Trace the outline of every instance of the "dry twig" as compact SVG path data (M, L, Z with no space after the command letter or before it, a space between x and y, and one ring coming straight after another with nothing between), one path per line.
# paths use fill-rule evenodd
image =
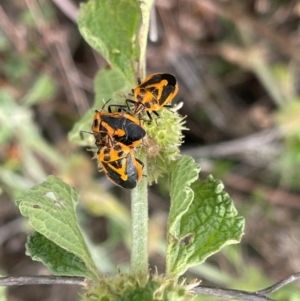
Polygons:
M227 299L234 299L242 301L271 301L273 300L265 296L276 291L286 285L296 280L300 279L300 272L292 275L284 279L265 289L260 290L255 292L249 292L237 290L225 289L206 287L201 286L193 289L192 291L198 294L220 297Z
M13 286L34 285L43 285L60 284L77 285L86 286L85 278L81 277L71 277L49 276L22 276L20 277L0 277L0 286Z
M205 287L199 286L201 287L194 288L192 291L197 294L206 295L225 298L226 299L233 299L241 301L273 301L273 300L265 296L261 295L257 295L256 293L252 293L243 291L226 289L217 288Z
M227 299L234 299L242 301L271 301L273 300L265 296L276 291L286 285L296 280L300 279L300 272L288 277L265 289L254 292L249 292L238 290L215 288L200 286L192 289L192 292L203 295L208 295L217 297L221 297ZM87 283L83 277L70 277L48 276L26 276L22 277L4 277L0 278L0 286L10 286L33 285L39 285L60 284L77 285L86 286Z
M282 280L267 288L261 290L256 292L262 295L268 295L276 291L286 285L290 283L299 279L300 279L300 272L298 272Z

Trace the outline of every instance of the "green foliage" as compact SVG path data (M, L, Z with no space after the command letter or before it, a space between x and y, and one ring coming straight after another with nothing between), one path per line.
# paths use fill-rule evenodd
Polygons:
M167 273L177 277L185 272L187 268L201 263L209 256L217 252L226 245L239 242L243 234L244 224L244 218L237 216L237 212L228 194L223 191L224 185L218 180L214 180L211 175L204 181L191 184L195 179L197 167L191 158L184 156L173 165L171 172L171 207L168 225L167 268Z
M172 162L178 159L180 155L179 147L183 142L182 130L183 131L188 129L184 125L185 121L183 117L179 115L176 110L172 111L165 108L158 111L160 118L156 118L151 124L144 123L147 132L147 136L144 140L144 142L148 157L148 183L157 182L162 175L169 173L169 167ZM143 117L147 118L148 117L145 113Z
M300 172L300 155L299 157L300 149L300 137L296 134L285 139L285 151L281 153L275 163L276 164L275 168L278 173L279 177L281 177L280 182L283 186L290 188L299 190Z
M0 301L7 301L6 295L7 289L5 286L1 286L3 287L0 287Z
M29 236L26 246L26 254L30 256L34 260L40 261L44 263L54 275L71 276L85 276L92 279L94 274L90 273L82 259L72 253L67 251L56 244L38 232L34 232L33 234Z
M200 169L199 165L195 163L191 157L183 156L182 158L173 164L170 175L171 194L171 206L168 221L168 233L179 233L180 229L180 223L182 216L186 213L192 202L194 198L194 193L190 186L190 185L197 180Z
M21 214L29 218L29 222L33 227L41 236L35 236L28 241L28 254L34 255L36 259L43 260L44 264L49 264L49 268L56 274L61 275L61 266L57 271L54 267L58 267L56 256L58 252L63 255L62 260L70 262L72 257L68 255L63 251L74 254L78 259L75 260L75 266L80 265L82 275L83 261L86 267L84 272L87 277L94 279L97 277L97 271L91 258L79 227L75 213L75 208L78 201L78 193L72 188L54 176L49 176L47 180L40 185L36 185L16 200L20 210ZM45 258L45 251L40 244L44 244L46 239L51 241L46 244L56 250L55 253L50 253ZM67 275L76 273L74 271L68 271ZM55 249L52 245L54 244L58 246ZM61 247L63 250L58 251Z
M14 104L14 100L11 95L7 92L2 90L0 90L0 104L1 102L0 111L0 125L1 123L0 132L0 143L2 144L8 141L12 136L12 123L10 117L11 112L16 113L17 113L17 109L15 105Z
M291 136L296 135L300 136L299 132L300 124L299 118L300 110L300 104L299 99L295 99L295 100L287 104L276 114L276 118L277 122L283 129L287 135L287 136Z
M0 51L3 52L9 49L10 45L10 42L6 36L2 34L4 33L0 32Z
M125 82L124 77L121 72L115 69L103 69L98 72L96 76L94 85L95 95L95 100L94 107L97 107L98 109L102 108L103 104L110 99L113 99L113 103L121 104L123 102L124 104L124 93L129 92L130 86ZM107 105L112 104L108 103Z
M138 36L139 29L142 21L140 10L140 1L126 0L117 1L111 0L103 0L101 1L91 1L81 6L79 14L78 23L81 34L91 46L102 54L110 64L114 68L122 72L124 76L130 83L134 83L136 76L135 70L139 60L140 49L139 45Z
M276 161L273 163L279 175L285 175L279 180L284 186L295 189L299 189L300 172L300 136L299 132L300 124L299 120L300 108L299 99L286 105L276 115L277 122L281 126L281 130L286 134L284 138L285 146L284 151L280 153Z
M289 102L297 97L297 89L294 82L294 71L289 64L283 63L276 61L275 60L273 64L271 67L272 73L273 71L274 76L277 80L280 89L285 97L286 101L284 107L283 105L283 109Z
M0 301L7 301L7 293L6 295L7 291L7 287L3 286L0 286ZM1 271L0 273L0 277L4 277L5 276Z
M127 291L122 295L115 298L114 297L114 301L122 301L141 300L149 300L149 301L153 300L153 294L158 287L158 285L157 283L153 281L149 281L144 287L137 287L132 290Z
M123 0L116 3L111 0L103 1L90 1L86 4L81 6L79 14L78 23L79 28L83 36L89 44L103 55L110 64L113 69L103 69L98 72L94 82L95 100L93 107L88 111L80 121L76 123L69 135L69 139L73 142L80 145L94 145L93 139L91 135L86 134L80 138L79 131L90 131L91 127L92 119L95 109L100 110L105 102L111 99L110 104L125 104L125 97L135 85L137 75L141 77L135 71L139 64L144 64L140 60L140 54L145 53L146 45L144 42L140 49L138 35L142 20L140 8L141 2L130 0ZM142 5L144 9L144 17L149 18L149 11ZM141 33L147 36L147 25ZM152 1L147 1L148 5Z
M75 124L72 130L69 134L69 140L77 144L82 145L94 145L94 140L92 135L85 134L83 137L80 137L80 131L90 131L91 129L92 122L95 109L101 110L106 101L112 99L105 108L106 111L109 104L124 104L125 100L123 95L129 91L130 91L130 88L124 79L122 73L115 69L101 69L98 73L95 79L94 85L95 95L95 102L92 108L84 115L82 119Z
M288 284L290 285L285 286L279 290L270 295L270 298L273 298L274 300L287 301L298 301L299 299L299 286L298 286L295 284Z
M186 289L182 285L171 279L166 279L155 274L150 280L148 276L146 277L136 277L135 275L125 274L119 274L109 277L103 277L100 282L92 286L88 287L86 292L82 296L82 301L100 301L104 300L109 301L153 301L157 300L172 301L189 301L193 300L193 295L185 290Z
M138 72L140 77L145 77L146 73L146 49L148 38L149 27L150 21L150 11L153 4L154 0L144 0L146 1L141 1L140 3L142 18L143 21L139 32L140 55L139 64L139 72Z
M29 61L20 56L15 55L15 56L9 58L3 65L0 70L3 69L3 72L7 78L11 81L15 83L23 78L31 72L30 63Z
M78 196L77 191L52 175L44 183L35 186L16 200L22 215L26 216L36 232L29 237L27 245L27 254L36 260L42 261L55 275L74 275L83 276L97 281L89 284L87 293L82 296L84 300L124 301L129 300L149 301L154 300L189 300L190 296L182 283L178 284L178 279L188 268L204 261L207 257L221 249L225 245L238 242L243 234L244 220L238 216L230 198L223 190L222 182L211 177L201 183L197 181L200 168L191 157L184 156L177 160L179 153L178 148L182 141L183 120L177 113L161 110L161 119L146 127L148 135L158 147L158 154L149 159L150 181L158 179L150 171L163 166L161 172L170 172L171 206L168 224L167 267L167 279L156 275L150 279L147 269L147 259L145 265L147 274L119 274L107 277L100 276L91 257L79 227L75 212ZM145 52L148 29L149 11L152 1L143 2L132 0L123 0L116 2L112 0L91 0L80 8L78 23L80 31L89 44L103 55L113 69L100 70L95 79L95 104L74 127L68 137L75 143L93 145L93 135L88 135L81 141L79 131L90 131L94 109L100 110L107 99L112 99L112 104L124 104L125 98L124 94L128 94L134 86L136 75L144 77ZM141 208L139 213L137 209L134 217L141 216L141 222L147 225L147 204L142 208L140 199L146 199L147 191L141 191L135 198L132 193L132 207ZM29 94L31 103L39 101L41 90L37 88ZM145 250L132 245L132 254L138 250ZM147 235L141 235L145 242ZM134 241L138 241L137 237L132 237ZM147 151L147 145L142 152ZM137 261L130 265L137 265Z
M219 177L217 178L221 178L223 177L233 169L234 165L234 163L228 160L224 160L220 159L218 160L214 160L213 172L214 176Z
M56 90L56 84L53 79L46 74L41 74L37 79L34 84L31 88L27 93L23 99L25 105L29 106L40 102L44 102L50 100L55 96Z
M63 161L61 155L52 148L44 139L39 132L38 127L34 120L33 111L30 107L26 107L18 104L8 91L0 90L0 142L2 149L9 148L12 142L18 148L20 157L13 162L7 162L0 167L0 180L7 191L15 195L24 190L32 186L35 182L45 178L46 174L41 163L37 158L37 155L44 159L45 162L54 166L63 166Z

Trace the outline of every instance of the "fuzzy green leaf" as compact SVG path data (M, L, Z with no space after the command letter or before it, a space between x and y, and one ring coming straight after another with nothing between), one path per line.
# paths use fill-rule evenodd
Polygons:
M174 217L178 213L179 217L169 220L168 244L167 249L167 273L177 277L181 275L190 267L202 263L209 256L217 252L223 247L229 244L238 243L243 235L244 223L243 217L237 215L237 212L229 195L223 191L224 186L221 181L213 179L211 175L203 182L198 181L192 184L190 188L186 187L187 180L180 184L180 174L176 177L175 173L183 173L183 179L187 169L178 162L176 167L172 169L171 188L172 203L170 217ZM188 203L184 195L193 200ZM179 179L173 182L172 179ZM184 211L183 215L180 210ZM186 209L185 205L189 206Z
M72 129L69 133L68 135L68 139L72 142L78 145L85 146L94 146L95 142L94 136L92 135L91 128L93 120L94 113L94 109L89 109L85 114L78 122L76 122ZM83 132L81 134L81 131L85 131Z
M131 91L131 87L127 84L124 77L121 72L116 69L101 69L97 74L95 78L94 86L95 94L95 100L94 107L101 109L104 103L110 99L109 103L106 105L115 104L125 104L125 93L126 95Z
M103 55L106 60L115 68L121 71L129 82L133 83L136 77L135 72L135 66L139 61L139 43L138 39L139 29L142 21L140 7L140 1L132 0L121 0L117 1L111 0L92 0L80 7L78 22L80 32L89 44Z
M40 261L44 263L54 275L69 276L81 276L89 278L93 278L94 276L87 268L84 262L80 258L73 254L63 249L48 239L44 236L37 232L35 232L29 236L26 245L26 254L30 256L34 260Z
M171 190L170 194L171 198L171 206L168 221L168 232L174 234L179 233L180 229L180 225L182 216L187 212L192 201L194 197L194 192L189 186L198 179L198 174L200 171L200 166L196 164L193 158L186 156L182 156L179 160L175 161L171 168L171 177L170 175Z
M76 190L63 182L63 181L53 176L49 176L46 181L41 184L35 186L26 192L23 196L19 197L16 201L19 207L21 214L29 218L29 222L35 230L51 241L59 247L73 254L82 260L94 278L97 278L97 270L91 258L81 232L79 228L75 212L75 208L78 201L78 194Z
M107 106L111 104L125 104L125 96L130 92L130 88L124 79L122 73L115 69L102 69L97 73L94 84L94 88L96 96L94 105L83 117L80 121L75 124L72 130L69 134L69 140L77 144L85 146L88 145L94 145L95 141L93 135L87 133L81 136L79 131L86 131L90 132L93 120L95 109L100 110L102 109L104 104L109 100L110 100L105 107L104 110L107 111Z

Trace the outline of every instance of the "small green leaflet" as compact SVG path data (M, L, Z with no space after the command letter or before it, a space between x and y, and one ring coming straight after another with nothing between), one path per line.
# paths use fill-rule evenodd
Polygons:
M38 233L42 235L42 239L46 238L54 244L59 248L63 249L59 254L64 254L64 251L74 254L76 259L75 266L79 265L79 261L85 264L86 272L85 270L84 275L95 280L98 276L98 272L92 260L78 225L75 210L78 200L78 194L76 190L63 182L62 180L50 175L46 181L41 184L35 186L29 190L22 196L16 200L22 215L29 218L29 222ZM60 271L54 271L53 268L57 259L55 258L51 261L50 254L46 261L43 260L43 250L41 248L41 254L35 253L33 257L41 259L46 264L50 262L53 273L61 275ZM38 250L38 244L35 239L36 250ZM57 255L53 254L54 257Z
M136 65L139 61L140 51L139 47L138 34L142 21L140 7L140 1L134 0L94 0L80 6L78 21L79 30L87 42L95 49L102 54L112 67L121 71L129 82L133 83L136 77L135 70Z
M223 191L224 186L221 181L213 179L211 175L204 181L195 181L195 164L191 158L184 156L176 162L171 171L171 207L168 225L167 266L166 274L178 277L184 273L190 267L202 263L209 256L217 252L223 247L229 244L238 243L243 235L244 225L244 218L238 215L231 199L227 193ZM188 173L188 168L191 168L192 172ZM179 217L176 218L177 213Z

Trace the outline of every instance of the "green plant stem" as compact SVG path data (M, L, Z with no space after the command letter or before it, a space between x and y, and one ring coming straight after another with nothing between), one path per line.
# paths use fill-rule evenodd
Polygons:
M131 203L132 225L132 235L131 266L131 270L133 274L148 274L148 196L147 177L143 176L142 180L140 182L135 189L132 190L131 197ZM139 157L139 158L144 164L143 175L147 175L147 160L146 155L143 151Z
M142 18L142 23L139 34L140 54L138 70L138 76L142 79L144 79L146 74L146 50L148 38L149 31L150 13L151 8L153 4L154 0L144 0L146 1L141 1L140 8L141 8Z
M131 272L134 274L148 275L148 195L147 166L147 157L145 152L141 151L139 157L139 158L144 164L142 179L135 189L132 190L131 197L132 231L131 241L132 239L131 262ZM137 70L137 73L140 78L144 79L146 75L146 49L149 29L150 11L151 7L154 1L152 0L147 0L145 1L141 1L142 23L139 34L140 54L139 62Z

